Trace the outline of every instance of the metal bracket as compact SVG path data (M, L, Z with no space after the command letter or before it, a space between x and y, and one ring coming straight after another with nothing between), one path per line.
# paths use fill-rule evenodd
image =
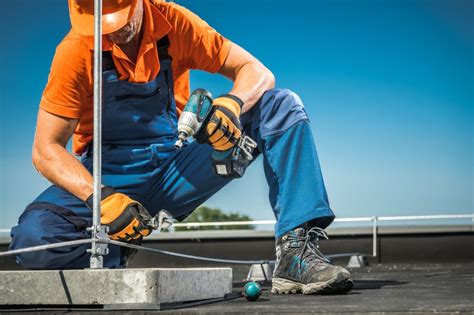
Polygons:
M87 249L87 252L91 254L90 261L90 269L96 269L103 268L103 256L107 255L109 252L107 241L109 239L107 234L109 230L107 226L101 225L97 225L99 226L95 226L87 228L87 231L91 232L93 239L96 239L92 243L91 249Z
M256 264L252 264L250 268L249 272L245 281L262 281L271 282L272 278L273 271L275 267L275 263L269 261L265 263Z
M254 150L257 146L257 144L253 139L246 135L242 136L244 137L241 137L238 143L238 146L249 161L253 161L253 156L252 154Z
M347 268L359 268L369 266L368 260L366 255L358 254L354 254L356 255L352 255L349 260L347 266Z

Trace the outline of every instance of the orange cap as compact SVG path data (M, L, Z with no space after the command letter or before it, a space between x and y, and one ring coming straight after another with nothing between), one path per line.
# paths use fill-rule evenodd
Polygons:
M129 22L133 15L138 1L136 0L102 0L102 33L107 34L111 33L123 27ZM94 35L94 0L68 0L71 23L75 31L82 35L90 36Z

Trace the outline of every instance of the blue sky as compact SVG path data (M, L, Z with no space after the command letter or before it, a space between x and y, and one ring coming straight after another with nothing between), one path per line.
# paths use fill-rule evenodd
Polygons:
M445 213L473 213L473 151L474 55L474 2L454 0L411 1L401 0L251 1L183 0L178 2L197 13L225 36L247 49L271 69L277 78L277 86L292 89L302 97L310 117L332 206L339 217L378 215L436 214ZM33 1L32 0L0 1L2 38L0 56L3 74L0 78L0 228L10 227L27 204L49 184L35 172L30 160L37 108L56 46L70 28L66 0ZM206 204L228 210L244 212L255 219L272 219L272 212L267 201L267 190L260 159L249 169L245 178L232 183ZM217 95L230 89L230 82L217 76L197 72L192 74L192 86L207 88Z

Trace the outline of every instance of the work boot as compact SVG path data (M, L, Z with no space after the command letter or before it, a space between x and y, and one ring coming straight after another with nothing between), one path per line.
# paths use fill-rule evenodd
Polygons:
M276 240L276 257L275 266L272 283L272 294L287 294L292 293L315 294L345 293L351 290L353 285L349 272L344 268L337 266L333 266L329 260L319 251L318 241L321 237L327 239L327 235L322 229L315 227L307 229L300 227L290 231Z

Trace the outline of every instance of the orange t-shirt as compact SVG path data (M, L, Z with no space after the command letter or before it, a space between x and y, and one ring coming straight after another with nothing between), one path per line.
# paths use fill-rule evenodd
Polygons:
M185 8L174 3L156 0L144 0L143 36L136 63L133 63L117 45L109 41L105 35L103 39L103 50L111 52L120 79L138 83L150 82L156 77L160 69L156 48L156 41L167 34L170 41L169 54L173 57L172 65L175 93L178 113L182 110L190 93L189 86L189 69L198 69L213 73L217 72L224 63L230 49L231 42L218 33L199 17ZM73 153L80 155L92 139L93 123L93 37L82 36L71 30L57 47L47 83L40 104L40 108L53 114L65 117L79 119L78 125L73 136Z

